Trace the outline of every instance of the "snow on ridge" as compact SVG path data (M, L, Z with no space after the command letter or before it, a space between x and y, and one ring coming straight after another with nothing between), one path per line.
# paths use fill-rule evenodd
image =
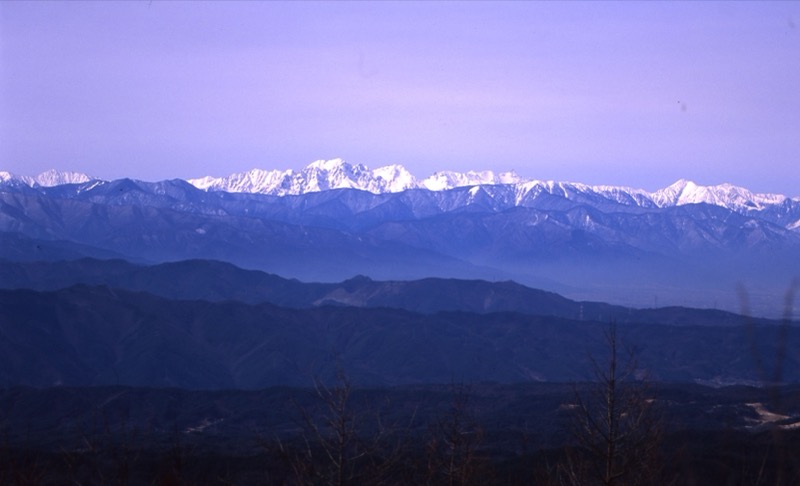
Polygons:
M536 196L544 192L569 199L600 197L621 204L644 207L666 207L702 203L711 204L738 211L759 210L782 203L788 197L775 194L758 194L727 183L713 186L702 186L686 179L681 179L666 187L653 192L624 186L588 185L580 183L523 179L513 171L498 173L489 170L460 172L450 171L438 171L424 179L418 179L400 164L388 165L372 170L361 164L352 165L340 158L325 160L316 160L301 170L269 171L258 169L219 178L206 177L187 180L190 184L204 190L257 193L280 196L296 195L333 189L352 188L377 194L401 192L410 189L426 189L432 191L442 191L462 187L486 185L513 185L516 201ZM800 198L794 198L793 202L800 202Z
M44 172L43 172L33 178L38 185L44 187L51 187L66 184L76 184L88 182L94 179L83 173L69 171L63 172L55 170L49 170Z
M11 173L6 171L0 171L0 182L8 182L14 180L15 180L19 177Z
M322 159L311 162L305 169L316 169L322 171L335 171L347 166L352 167L358 169L364 168L364 165L358 164L355 166L351 166L345 162L340 158L333 158L335 159L326 160Z
M372 170L372 175L381 182L387 192L400 192L419 187L417 180L406 168L401 165L389 165Z
M446 190L458 187L481 185L516 184L523 181L516 173L512 171L495 174L493 171L488 170L484 171L470 171L463 173L451 171L443 171L437 172L420 182L419 187L435 191Z
M0 171L0 182L6 183L15 182L22 183L30 187L50 187L67 184L78 184L88 182L95 179L83 173L68 171L58 171L52 169L41 173L33 177L17 175L6 171Z
M186 181L199 189L210 191L241 192L252 193L262 193L269 194L275 192L287 178L291 177L294 171L270 171L259 169L253 169L247 172L235 173L223 178L216 178L208 176L196 179L189 179Z
M686 179L681 179L666 187L652 192L623 186L591 185L573 182L546 181L522 178L512 171L497 173L490 170L461 172L439 171L424 179L418 179L400 164L382 166L372 170L361 164L352 165L340 158L315 160L301 170L274 170L254 169L221 177L207 176L186 181L201 190L240 193L252 193L278 196L297 195L334 189L351 188L378 194L402 192L411 189L424 189L432 191L443 191L461 187L484 186L509 186L513 191L492 191L492 197L513 198L517 204L548 194L572 200L604 200L630 206L647 207L668 207L702 203L720 206L739 212L757 211L789 201L794 204L800 204L800 197L789 198L785 195L754 193L744 188L725 183L711 186L703 186ZM5 171L0 171L0 184L19 183L34 187L50 187L63 184L85 183L96 179L81 173L50 170L33 177L21 176Z
M208 190L214 187L214 185L218 179L211 176L205 176L201 178L192 179L186 180L195 187L202 190Z
M674 206L703 203L726 207L730 209L753 209L758 210L768 206L779 204L785 201L787 197L783 195L754 193L744 188L725 183L713 186L702 186L688 180L682 179L667 187L654 192L650 196L659 207Z
M243 192L276 195L294 195L340 188L354 188L378 194L400 192L410 189L420 188L437 191L451 189L457 187L478 185L515 184L523 181L514 171L497 174L491 171L471 171L464 173L448 171L437 172L425 179L420 181L403 166L398 164L383 166L372 170L361 164L352 165L339 158L315 161L298 171L290 170L286 171L254 169L217 178L209 176L186 180L191 184L200 189L208 191Z
M33 188L36 184L35 180L31 177L18 175L7 171L0 171L0 183L9 184L17 183L26 185Z

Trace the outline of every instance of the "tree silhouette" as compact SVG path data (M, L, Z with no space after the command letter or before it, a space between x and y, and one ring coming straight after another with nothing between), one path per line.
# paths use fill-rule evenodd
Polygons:
M620 360L619 343L616 324L612 323L604 333L608 355L605 361L601 362L590 356L594 381L583 390L576 386L575 393L573 435L578 447L570 450L566 460L560 468L560 482L573 485L626 485L653 484L660 472L658 453L662 427L659 418L653 408L653 401L647 381L637 376L637 361L633 353L629 352L624 360Z

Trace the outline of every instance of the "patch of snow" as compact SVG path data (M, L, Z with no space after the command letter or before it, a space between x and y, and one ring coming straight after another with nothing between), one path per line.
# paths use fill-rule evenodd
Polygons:
M192 433L201 433L207 428L218 424L224 421L222 418L213 420L206 418L204 418L199 424L193 427L187 427L183 432L187 434Z
M779 414L769 411L764 404L757 402L752 403L746 403L745 405L753 409L759 418L750 420L752 424L746 428L751 429L756 429L767 428L772 426L776 426L781 429L796 429L800 428L800 417Z
M197 188L203 190L210 190L219 179L208 176L204 177L195 179L190 179L186 181L191 184Z

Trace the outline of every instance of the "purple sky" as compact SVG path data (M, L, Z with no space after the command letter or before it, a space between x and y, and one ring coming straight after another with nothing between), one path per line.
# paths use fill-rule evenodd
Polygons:
M253 168L276 169L300 168L314 160L338 157L373 167L400 162L421 178L437 170L516 170L522 177L632 186L653 190L683 177L704 184L729 182L758 191L800 195L800 3L662 2L529 3L247 2L155 2L0 2L0 169L30 176L50 168L82 171L101 178L131 177L148 180L224 175Z

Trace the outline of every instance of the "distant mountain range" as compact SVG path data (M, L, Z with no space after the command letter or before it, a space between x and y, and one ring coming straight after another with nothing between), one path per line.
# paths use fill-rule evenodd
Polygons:
M372 170L361 164L352 165L341 159L316 160L301 170L270 170L256 169L223 177L204 177L186 180L194 186L208 191L273 195L277 196L298 195L335 189L356 189L376 194L395 193L413 189L426 189L432 191L444 191L460 187L495 185L512 185L515 190L515 204L520 205L533 194L546 193L563 196L569 199L607 199L618 203L649 208L704 203L739 211L761 210L769 207L800 202L800 197L791 198L784 195L753 193L746 189L726 184L711 186L700 186L691 181L682 179L667 187L654 192L619 186L590 186L584 184L523 179L512 171L496 174L492 171L471 171L464 173L449 171L440 171L420 181L401 165L389 165ZM0 183L18 182L34 187L49 187L66 184L77 184L92 181L106 182L81 173L50 170L34 177L22 176L0 171ZM795 220L793 225L800 226L800 220Z
M385 281L440 277L515 281L585 300L598 300L636 306L670 305L713 307L777 316L784 312L783 295L793 278L800 276L800 198L755 193L727 184L705 187L684 180L652 193L630 188L522 180L512 173L470 172L465 174L442 172L420 182L399 165L372 170L338 160L315 162L299 172L254 171L225 178L147 182L125 179L104 182L81 174L49 172L31 179L0 172L0 240L3 259L23 261L89 257L120 258L146 263L191 259L213 259L309 281L340 281L360 274ZM735 290L742 284L750 297Z

